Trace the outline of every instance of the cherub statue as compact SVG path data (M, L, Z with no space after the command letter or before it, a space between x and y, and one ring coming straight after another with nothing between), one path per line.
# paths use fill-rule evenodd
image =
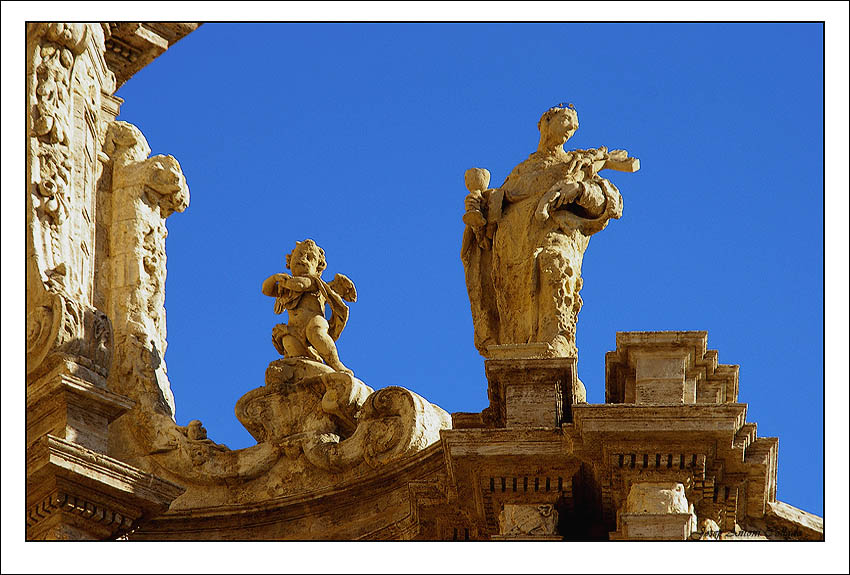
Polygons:
M281 273L273 274L262 283L262 294L276 298L273 311L278 314L288 310L288 323L275 325L271 338L278 352L287 357L302 357L324 362L335 370L354 375L352 371L341 363L335 343L348 320L349 308L343 301L355 302L357 296L354 284L349 278L339 273L329 284L320 277L327 266L324 252L311 238L297 243L292 252L286 256L286 267L292 271L292 275ZM325 318L325 304L330 305L332 313L330 320Z
M206 429L200 420L192 420L185 426L178 426L178 431L188 438L190 441L199 442L209 446L219 451L229 451L229 448L223 444L219 444L208 438Z

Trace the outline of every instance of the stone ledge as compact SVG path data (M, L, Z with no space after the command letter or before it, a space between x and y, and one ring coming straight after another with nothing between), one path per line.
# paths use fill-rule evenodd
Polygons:
M140 504L166 509L174 499L185 491L183 487L162 479L117 460L56 437L48 435L35 442L27 452L28 488L37 488L39 480L54 475L65 476L83 484L89 484L113 495L127 496Z
M232 504L170 511L144 524L131 535L132 540L348 540L373 537L378 532L392 533L394 538L405 538L417 529L409 502L411 483L432 480L443 468L442 445L438 442L413 456L387 465L378 470L342 481L334 487L247 504ZM401 506L385 513L388 502L401 501Z
M658 405L613 404L586 404L573 406L573 417L575 428L579 433L637 433L644 432L652 434L693 432L700 433L711 432L736 433L745 423L747 404L730 404Z
M181 487L109 457L48 434L32 444L27 451L27 539L107 539L128 531L141 521L167 510L171 502L185 490Z

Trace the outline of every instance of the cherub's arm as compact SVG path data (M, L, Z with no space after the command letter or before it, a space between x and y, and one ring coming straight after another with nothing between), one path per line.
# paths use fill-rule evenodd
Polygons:
M313 283L312 278L297 276L294 277L284 273L278 273L267 278L262 285L262 293L267 296L276 297L279 295L278 290L278 286L287 288L296 291L307 291L312 287Z

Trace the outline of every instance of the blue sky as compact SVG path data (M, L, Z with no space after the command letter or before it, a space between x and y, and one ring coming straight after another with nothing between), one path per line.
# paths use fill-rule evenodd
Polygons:
M327 254L326 279L341 271L353 279L360 295L338 344L342 361L372 388L401 384L449 411L479 411L487 405L483 360L473 346L471 318L460 258L465 169L487 167L495 187L537 146L536 121L547 108L565 100L576 104L581 127L566 147L625 148L642 162L637 174L609 173L624 197L624 216L591 239L583 264L583 306L578 323L579 371L592 403L604 403L604 353L614 349L617 330L708 330L708 347L719 351L719 362L740 365L740 401L749 403L748 420L757 423L759 436L779 436L779 499L808 511L823 515L823 26L816 24L205 24L135 76L117 94L126 100L119 118L139 126L155 153L172 154L180 161L191 191L191 207L169 219L167 296L168 348L165 358L177 403L177 423L201 418L213 439L238 449L254 443L232 412L238 397L263 383L264 368L278 356L270 342L271 327L281 320L259 288L264 277L284 270L284 257L299 239L314 238Z

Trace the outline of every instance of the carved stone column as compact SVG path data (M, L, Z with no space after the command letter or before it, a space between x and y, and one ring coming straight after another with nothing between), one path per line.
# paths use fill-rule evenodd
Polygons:
M147 401L137 395L141 386L151 383L152 405L143 406L173 417L175 406L163 359L166 348L165 290L166 268L165 244L167 233L165 221L170 214L185 210L189 202L189 190L177 160L171 156L156 156L149 158L150 148L140 130L127 122L114 121L108 125L104 147L111 169L111 218L109 223L110 255L106 301L109 315L113 318L116 339L121 350L116 374L110 381L112 387L141 401ZM132 358L141 353L151 369L152 382L142 381L132 376Z
M117 81L105 58L107 28L99 24L32 23L27 26L27 133L26 234L27 538L96 539L113 537L134 525L140 519L162 511L183 489L141 472L107 456L109 424L133 407L135 401L107 389L114 349L113 328L96 279L109 255L103 232L103 142L108 122L117 114L119 100L112 96Z

